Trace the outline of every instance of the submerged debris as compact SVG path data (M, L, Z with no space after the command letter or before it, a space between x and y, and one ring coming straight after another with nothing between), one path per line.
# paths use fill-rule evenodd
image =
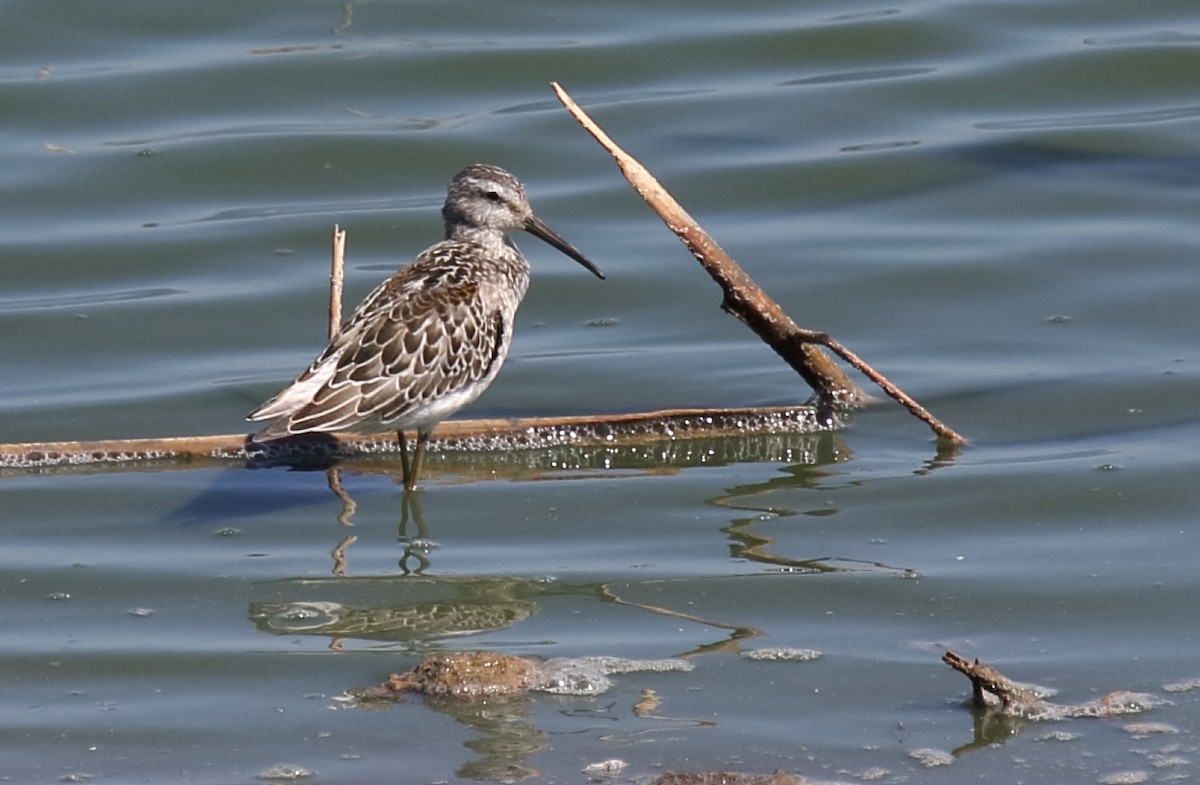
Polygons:
M888 769L880 767L872 767L859 772L856 776L859 780L866 781L872 781L884 778L891 773Z
M402 674L393 674L382 684L362 691L363 697L398 699L409 693L464 701L518 695L533 691L590 696L602 693L612 685L608 675L644 671L690 671L693 665L687 660L631 660L613 657L559 658L543 661L533 658L483 651L469 652L452 652L426 655L414 669Z
M1071 733L1064 731L1053 731L1051 732L1039 735L1034 738L1035 741L1047 741L1066 742L1073 741L1078 738L1077 734Z
M626 761L615 758L590 764L584 767L582 771L591 778L604 778L613 777L619 774L629 765Z
M408 692L420 693L425 695L465 700L521 694L531 690L538 679L539 666L535 661L526 658L489 652L466 652L431 655L424 657L414 669L403 674L393 674L382 684L370 691L371 695L378 697L398 696Z
M1163 691L1177 693L1186 692L1200 688L1200 678L1194 678L1183 681L1167 684L1163 686Z
M927 768L932 768L951 765L955 760L953 755L946 751L934 748L920 748L909 751L908 757L918 761L923 766Z
M1053 693L1033 686L1020 684L1009 679L992 667L985 665L977 659L973 663L948 650L942 658L946 664L971 679L973 690L972 702L979 707L994 706L998 703L1004 715L1036 720L1058 720L1083 717L1104 718L1146 711L1151 708L1170 703L1165 699L1150 694L1116 690L1095 700L1079 704L1065 705L1048 702L1044 699Z
M313 776L314 772L298 765L297 764L278 764L267 769L257 775L259 779L268 780L295 780Z
M648 689L643 689L639 701L634 705L633 710L634 715L640 717L651 717L660 708L662 701L660 697L654 690Z
M798 775L782 772L776 772L764 775L735 772L667 772L652 780L651 785L804 785L804 779Z
M804 662L818 659L822 652L812 649L785 647L771 647L745 651L740 654L746 658L760 661L795 662Z
M1155 722L1136 722L1123 725L1121 729L1137 738L1145 738L1151 735L1160 734L1176 734L1180 733L1180 729L1167 723Z

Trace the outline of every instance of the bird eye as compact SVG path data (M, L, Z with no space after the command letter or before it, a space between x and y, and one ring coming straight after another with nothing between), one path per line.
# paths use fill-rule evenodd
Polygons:
M495 191L489 191L485 193L485 198L491 202L498 203L502 201L502 199L499 193Z

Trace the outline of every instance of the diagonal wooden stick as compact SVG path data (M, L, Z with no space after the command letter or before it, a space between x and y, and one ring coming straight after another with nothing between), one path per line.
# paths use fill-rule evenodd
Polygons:
M781 356L816 392L819 404L825 407L855 408L865 401L861 391L817 345L825 346L862 372L916 416L928 424L937 435L956 446L967 443L963 437L944 424L874 369L827 334L800 328L691 217L642 164L623 150L585 113L558 83L551 82L558 98L572 115L612 156L631 185L679 238L725 293L722 308L745 323Z

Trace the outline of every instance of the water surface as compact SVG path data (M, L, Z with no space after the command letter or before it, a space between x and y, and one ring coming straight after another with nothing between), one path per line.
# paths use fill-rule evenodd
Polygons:
M320 782L517 780L580 782L585 764L621 757L621 783L672 770L794 771L815 780L1096 782L1126 771L1157 781L1194 776L1198 693L1162 689L1200 676L1194 619L1200 379L1197 353L1200 12L1189 2L683 4L217 3L189 6L120 2L11 3L0 36L0 190L4 212L0 442L244 432L242 416L303 367L322 346L329 228L349 229L347 300L354 301L440 235L439 206L452 173L477 160L505 166L524 179L537 212L609 274L601 283L532 239L521 244L536 268L507 367L465 417L555 415L797 403L808 394L794 374L719 306L719 292L550 94L556 79L661 180L800 324L835 335L974 442L955 459L939 459L927 429L882 400L841 433L779 439L752 437L630 452L434 459L417 518L385 464L353 463L344 480L358 507L348 528L320 470L148 467L130 471L15 473L0 478L3 764L10 781L248 782L278 763L304 767ZM483 648L530 656L692 657L691 673L627 674L601 698L539 696L489 711L407 703L379 711L348 708L335 697L413 666L422 651ZM1154 692L1174 702L1143 717L1170 730L1140 738L1118 720L980 727L961 702L968 684L938 661L946 647L1081 702L1118 688ZM814 662L762 662L740 654L776 645L820 650ZM959 752L949 772L927 770L909 754L924 747ZM645 688L663 699L655 718L632 714Z

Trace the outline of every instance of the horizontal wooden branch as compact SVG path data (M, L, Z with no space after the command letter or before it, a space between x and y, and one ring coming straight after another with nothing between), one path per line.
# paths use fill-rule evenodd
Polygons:
M692 438L771 433L811 433L841 427L819 419L815 408L803 406L736 409L678 409L645 413L547 418L452 420L441 423L429 445L429 451L476 451L548 448L566 445L626 445ZM265 442L252 442L247 435L226 435L97 441L0 444L0 468L21 469L159 460L223 460L240 461L257 460L322 459L398 452L396 432L373 434L315 434Z

